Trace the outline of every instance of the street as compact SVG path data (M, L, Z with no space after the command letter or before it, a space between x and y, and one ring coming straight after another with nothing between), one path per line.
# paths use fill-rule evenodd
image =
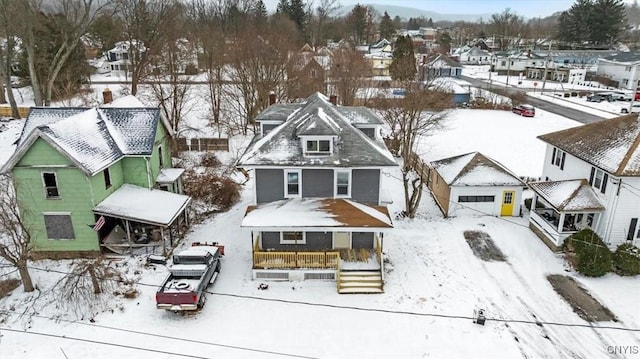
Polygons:
M571 108L562 106L558 104L529 96L527 96L527 102L536 107L568 118L582 123L587 124L600 121L605 118L598 116L585 112ZM461 76L461 78L476 87L488 90L489 83L471 77ZM523 90L510 87L507 87L502 84L495 84L491 85L505 90L505 91L514 93ZM547 92L551 92L554 90L548 89Z

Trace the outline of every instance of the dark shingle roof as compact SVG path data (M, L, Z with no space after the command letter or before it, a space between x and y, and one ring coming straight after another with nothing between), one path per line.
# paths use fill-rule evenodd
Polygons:
M256 137L238 162L238 166L302 166L307 165L337 167L368 166L396 166L395 160L381 139L372 139L353 126L348 118L342 114L338 107L330 103L329 98L319 93L315 93L298 105L296 110L290 105L286 107L280 106L270 114L280 112L283 123L263 137ZM304 135L311 135L317 129L320 135L336 136L333 147L333 153L329 155L315 156L304 156L299 136ZM257 118L265 118L262 113ZM268 116L275 120L277 116ZM374 124L379 119L370 121ZM368 114L374 117L373 111ZM367 114L365 110L360 114Z
M614 175L621 176L640 176L640 120L637 113L627 115L581 126L542 135L538 138Z

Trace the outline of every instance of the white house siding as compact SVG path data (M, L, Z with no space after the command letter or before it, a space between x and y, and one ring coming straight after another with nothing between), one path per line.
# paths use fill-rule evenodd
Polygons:
M640 78L640 62L632 63L616 62L602 59L598 59L597 74L619 82L619 86L622 88L634 90L640 85L638 85Z
M633 188L640 188L640 177L623 177L619 193L617 182L619 178L608 173L609 177L605 195L595 188L593 189L606 208L595 227L594 231L612 246L616 246L626 240L631 218L640 218L640 191ZM543 170L542 180L558 181L576 179L585 179L589 181L592 165L578 158L567 153L563 171L560 167L550 164L554 146L547 145ZM635 244L640 244L636 238Z
M500 216L502 204L502 196L504 191L515 191L514 206L512 216L519 216L522 198L522 188L510 186L488 186L484 187L472 186L452 186L448 214L449 216L472 215L485 215ZM458 203L459 196L494 196L494 202L470 202Z
M602 225L598 229L604 233L597 232L604 238L608 238L607 242L614 247L626 241L627 236L632 218L640 218L640 182L640 178L636 177L622 177L622 184L615 185L610 181L607 188L607 197L610 197L611 203L611 207L607 200L607 210L605 213L606 218L611 218L609 227ZM640 241L637 237L638 229L636 226L635 233L633 240L636 246L640 245ZM618 190L620 186L620 192L618 196L615 196ZM604 225L605 220L600 222ZM612 179L616 181L617 177Z

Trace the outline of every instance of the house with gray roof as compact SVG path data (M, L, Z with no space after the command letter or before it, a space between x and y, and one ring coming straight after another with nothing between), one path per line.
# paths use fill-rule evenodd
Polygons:
M158 107L146 107L134 97L126 97L96 108L60 108L38 107L31 108L13 154L0 170L12 174L22 219L30 227L35 249L42 256L54 255L58 257L96 255L102 252L121 252L139 247L159 247L163 250L178 226L186 221L185 210L191 198L182 194L181 176L184 170L172 167L169 140L174 133Z
M382 254L383 235L394 226L386 207L381 184L384 169L397 166L395 159L386 147L380 133L383 121L368 108L337 106L335 97L328 98L323 94L315 93L302 102L293 104L272 104L254 119L259 125L259 132L235 165L254 179L254 203L248 207L241 226L250 230L253 253L253 278L264 280L305 280L309 279L336 280L339 293L378 293L383 291L384 272Z
M430 163L432 169L429 175L428 186L434 199L445 217L462 215L519 216L521 212L522 191L527 185L516 175L500 163L478 152L473 152L465 154L434 161Z
M528 184L534 193L530 212L529 227L552 249L558 249L568 236L586 227L590 228L600 236L609 246L614 247L623 243L640 244L640 147L640 120L636 114L628 115L538 136L547 146L543 169L543 181Z

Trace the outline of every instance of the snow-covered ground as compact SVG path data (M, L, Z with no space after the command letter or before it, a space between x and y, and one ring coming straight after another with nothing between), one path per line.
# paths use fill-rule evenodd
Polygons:
M182 316L155 309L154 293L168 271L161 265L145 267L143 258L124 258L121 264L138 282L139 295L134 300L106 296L113 310L103 310L79 319L58 306L60 299L52 300L45 291L61 274L32 269L33 278L44 294L33 309L39 314L30 317L18 315L29 308L28 300L40 294L23 294L20 288L0 302L0 310L7 315L1 327L0 358L178 358L267 358L286 357L309 358L598 358L610 356L608 346L638 346L640 333L603 327L640 328L640 313L637 309L640 280L612 275L596 279L589 279L567 271L562 259L550 251L527 227L527 218L466 217L443 219L427 191L417 219L395 219L395 228L385 235L384 250L388 261L384 295L338 295L335 282L270 282L267 290L258 290L260 282L251 280L251 245L249 233L240 229L240 223L253 194L252 181L245 185L241 201L230 210L194 227L185 242L219 240L226 248L222 271L202 311L194 315ZM446 128L426 139L418 153L430 160L477 150L499 161L520 175L540 176L544 147L535 136L579 124L541 110L532 118L523 118L506 111L474 110L454 110ZM605 322L587 324L554 291L546 279L547 274L570 274L584 285L620 319L619 323ZM506 262L485 262L474 256L462 235L465 230L486 231L506 256ZM394 199L389 211L395 215L402 209L402 187L399 170L394 168L383 175L383 188L387 188ZM69 262L40 261L31 263L33 268L45 268L65 272ZM484 326L475 325L470 318L476 308L485 309L488 320ZM0 136L3 153L5 138L11 131L4 131Z

